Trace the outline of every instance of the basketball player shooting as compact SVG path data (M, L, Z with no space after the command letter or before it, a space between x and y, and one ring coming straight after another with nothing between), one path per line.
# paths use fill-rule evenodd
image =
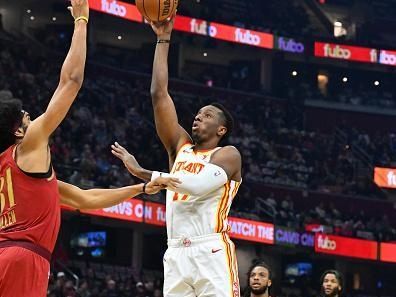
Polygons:
M22 110L21 100L14 99L0 102L0 268L0 297L46 297L51 256L57 237L60 225L60 203L79 209L94 209L112 206L130 197L142 193L153 194L168 186L177 187L177 179L161 178L146 184L142 184L116 189L107 190L103 189L82 190L74 186L57 180L51 164L51 156L48 144L50 136L63 120L82 86L86 57L86 42L89 8L87 0L72 0L70 10L75 20L75 26L71 46L61 71L59 84L45 112L32 122L28 113Z
M151 92L157 132L169 155L170 176L177 177L181 182L177 189L168 189L166 197L166 217L168 241L168 248L164 257L164 297L191 297L195 296L238 297L240 293L235 248L227 233L230 229L227 220L232 201L236 194L241 182L241 155L234 146L218 147L220 141L232 132L233 120L229 112L221 104L213 104L200 108L193 122L191 137L179 124L175 106L168 92L168 56L174 17L168 23L152 23L152 27L157 36L157 42L154 60ZM121 159L132 174L144 180L152 180L159 176L169 176L169 174L143 169L132 155L116 142L112 148L113 154Z

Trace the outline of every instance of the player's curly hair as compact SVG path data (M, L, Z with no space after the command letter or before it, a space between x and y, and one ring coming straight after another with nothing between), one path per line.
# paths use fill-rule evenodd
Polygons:
M0 100L0 153L4 152L8 148L15 143L16 140L15 131L21 126L22 116L21 112L22 108L22 102L18 99L9 99L5 100Z
M321 274L320 283L322 287L325 278L327 274L333 274L337 280L340 287L341 287L341 292L343 288L343 275L338 271L334 269L332 269L324 271L322 275Z
M268 276L269 280L272 280L273 276L273 275L272 271L269 265L265 262L261 260L256 260L250 267L247 273L247 284L243 297L250 297L251 295L251 290L249 281L252 271L257 267L262 267L268 270Z

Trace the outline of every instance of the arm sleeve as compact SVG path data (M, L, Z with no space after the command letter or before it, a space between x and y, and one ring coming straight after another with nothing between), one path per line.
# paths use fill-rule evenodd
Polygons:
M183 171L183 174L178 173L172 174L154 172L151 179L154 179L160 175L164 177L170 176L173 177L178 178L181 182L177 189L168 188L171 190L178 193L193 196L202 196L207 194L219 188L227 183L228 179L227 175L223 168L213 164L207 163L203 169L197 174L185 174Z

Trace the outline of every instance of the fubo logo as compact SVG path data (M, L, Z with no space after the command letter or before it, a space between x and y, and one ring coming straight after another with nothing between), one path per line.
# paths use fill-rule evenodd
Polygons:
M388 185L391 186L396 186L396 176L394 172L393 171L389 171L388 175L387 173L387 177Z
M195 19L191 19L190 24L190 31L197 34L204 35L212 37L215 37L217 34L217 28L214 26L212 26L208 23L210 22Z
M381 64L392 65L396 65L396 52L392 52L384 50L382 50L380 54L380 62Z
M276 47L280 50L293 53L302 53L305 51L305 47L303 43L297 42L294 39L290 38L279 37L277 41Z
M315 42L315 57L322 57L340 59L354 61L366 62L371 63L378 63L378 50L373 48L359 47L355 46L335 44L327 43Z
M329 44L325 44L324 47L324 56L327 57L343 59L347 59L346 60L350 59L352 54L350 50L348 49L343 48L339 45L337 45L333 46Z
M260 36L253 33L249 30L244 30L237 28L235 31L235 41L238 42L250 45L254 45L256 46L260 45L261 41L261 40Z
M110 1L106 0L102 0L101 3L102 4L101 7L102 11L107 12L107 13L122 17L125 17L127 13L127 11L126 7L121 4L117 3L117 1L115 0Z
M336 250L337 246L336 241L330 239L329 237L320 235L318 237L318 247L322 249L333 251Z

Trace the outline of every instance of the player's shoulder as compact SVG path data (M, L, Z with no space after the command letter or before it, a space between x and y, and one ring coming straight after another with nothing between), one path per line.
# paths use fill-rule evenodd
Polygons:
M234 146L230 145L226 146L225 146L218 149L214 154L215 155L223 157L230 158L236 160L240 160L241 158L241 154L239 150Z
M227 154L239 154L240 156L240 152L235 146L229 145L222 147L217 151L220 152Z
M13 145L9 147L4 150L5 151L0 152L0 159L8 159L12 158L12 153L15 147L15 145Z

